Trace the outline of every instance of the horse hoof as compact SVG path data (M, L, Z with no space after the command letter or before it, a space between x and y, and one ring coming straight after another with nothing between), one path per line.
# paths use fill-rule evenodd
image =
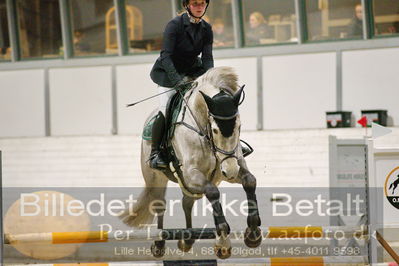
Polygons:
M179 249L180 250L184 252L189 252L191 249L194 242L195 241L185 240L180 239L179 241L178 239L178 243L177 245Z
M151 247L151 252L154 257L159 258L163 257L165 253L165 248L164 246L160 247L159 248L156 244L152 244Z
M217 233L219 236L223 233L221 232L225 232L227 236L228 235L230 234L230 227L228 223L226 222L218 224L217 223L216 228Z
M252 230L248 227L247 226L244 237L244 241L247 247L254 248L258 247L261 244L262 240L262 236L260 228L258 227L254 230Z
M215 247L215 252L218 258L222 259L226 259L230 257L231 256L232 248L230 247L226 248L228 247Z

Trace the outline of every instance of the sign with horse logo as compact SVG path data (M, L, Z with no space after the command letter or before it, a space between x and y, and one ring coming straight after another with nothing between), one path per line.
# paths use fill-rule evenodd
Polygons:
M396 167L389 173L386 179L384 187L385 195L390 203L396 208L399 209L399 167Z

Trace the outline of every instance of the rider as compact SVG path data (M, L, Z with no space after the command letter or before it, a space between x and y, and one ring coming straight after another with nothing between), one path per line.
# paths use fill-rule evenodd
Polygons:
M151 78L158 86L159 93L165 92L171 88L184 89L187 85L189 80L198 77L214 66L214 62L212 53L213 35L211 25L202 19L208 7L210 0L183 0L182 4L186 12L170 21L166 26L164 33L163 48L150 73ZM160 95L159 111L153 124L152 133L152 143L150 159L150 167L158 169L163 169L167 167L167 162L160 151L160 147L164 133L165 127L165 119L166 107L168 100L177 92L175 90Z

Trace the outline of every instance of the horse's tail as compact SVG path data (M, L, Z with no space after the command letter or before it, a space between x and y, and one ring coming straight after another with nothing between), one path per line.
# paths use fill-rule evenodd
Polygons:
M390 190L392 188L394 183L391 183L389 187Z
M157 170L150 168L148 161L151 149L151 142L142 140L141 145L141 168L144 180L145 180L145 187L137 199L133 204L130 203L126 209L118 217L127 225L133 227L144 227L149 224L152 224L156 213L163 211L159 203L163 202L165 207L165 196L168 180L168 179L164 174ZM146 126L158 111L158 109L155 109L146 120L145 124Z
M151 207L152 203L156 201L164 201L164 192L166 188L152 188L146 186L133 206L129 205L122 214L119 215L119 217L123 222L129 226L134 227L144 227L145 225L152 224L155 215L154 210L156 210L159 205L155 204Z

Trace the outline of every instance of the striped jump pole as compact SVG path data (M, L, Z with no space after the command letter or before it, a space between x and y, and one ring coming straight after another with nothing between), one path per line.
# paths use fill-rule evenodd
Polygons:
M377 230L376 235L377 240L378 240L383 247L393 259L394 259L396 263L399 263L399 256L395 251L393 248L393 246L385 240L383 236Z
M321 266L334 264L351 265L368 264L367 258L360 256L354 256L348 257L344 256L342 257L293 257L271 258L245 259L208 260L193 260L171 261L149 261L145 263L146 266L159 265L169 266L188 265L194 265L198 266L200 265L214 266L230 265L228 266L237 265L246 265L279 266L291 266L295 265L312 266ZM143 262L107 262L105 263L89 263L45 264L33 264L36 266L114 266L139 265L143 265ZM19 265L13 264L13 266L28 266L27 264Z
M105 231L62 232L33 233L27 234L4 234L4 244L15 244L37 242L43 242L55 244L108 242L111 241L136 241L163 240L196 239L215 239L217 235L214 228L197 228L193 229L160 229L142 230L116 231L114 233ZM355 237L359 238L367 235L368 231L366 226L331 226L327 227L311 226L303 227L265 227L261 228L262 232L262 238L292 239L301 238L351 238ZM243 231L232 231L229 237L233 240L239 240L243 239L244 235Z

